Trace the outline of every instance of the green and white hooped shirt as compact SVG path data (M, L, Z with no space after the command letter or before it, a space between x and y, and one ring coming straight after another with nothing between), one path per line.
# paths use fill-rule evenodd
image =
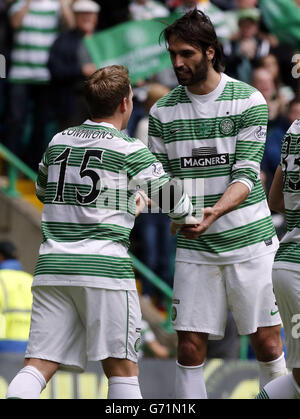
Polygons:
M274 268L281 269L289 269L299 271L300 255L300 119L297 119L288 130L282 141L281 156L281 163L284 184L283 189L287 231L280 243L279 249L275 257Z
M233 79L222 73L220 82L216 89L207 95L192 95L185 86L178 86L157 102L150 111L149 130L149 146L151 150L162 163L167 173L181 179L204 179L204 207L213 206L220 198L230 184L237 181L244 183L251 191L248 197L236 210L224 215L214 222L209 229L196 240L184 239L182 235L178 236L176 260L193 263L219 264L229 264L244 261L273 252L278 249L278 241L263 188L260 179L260 164L264 151L268 118L268 109L263 96L254 88L240 81ZM197 207L195 195L192 199L193 207Z
M108 123L95 123L88 120L80 126L67 129L53 137L40 163L36 187L38 197L44 204L42 219L43 241L41 245L33 285L75 285L112 289L135 290L136 286L131 259L128 254L129 236L135 220L136 200L136 191L143 185L150 186L149 191L155 195L170 181L161 164L140 140L131 138ZM172 218L178 218L190 215L192 211L192 206L187 194L182 194L181 198L168 214Z

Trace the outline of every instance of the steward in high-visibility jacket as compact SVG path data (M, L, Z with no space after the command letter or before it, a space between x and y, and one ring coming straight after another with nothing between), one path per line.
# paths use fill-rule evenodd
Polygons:
M33 276L21 270L5 269L0 269L0 340L28 340L30 327L32 300L31 288Z

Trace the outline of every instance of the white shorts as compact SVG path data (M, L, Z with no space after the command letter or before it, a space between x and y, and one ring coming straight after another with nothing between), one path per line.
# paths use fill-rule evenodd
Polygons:
M221 266L176 262L175 271L172 313L173 328L178 331L195 331L209 334L209 339L220 339L224 337L228 311L231 310L233 316L240 335L248 335L256 332L258 327L272 326L281 324L272 287L272 266L274 257L273 253L241 263Z
M25 358L38 358L53 361L61 364L61 368L80 371L85 369L87 360L96 361L105 359L109 357L130 360L137 363L137 353L141 330L141 313L138 295L136 290L112 290L77 286L73 287L63 286L36 286L32 288L33 299L30 334Z
M274 290L284 329L284 337L286 345L287 357L287 367L291 369L294 368L300 368L300 272L284 269L273 269L273 275L272 275Z

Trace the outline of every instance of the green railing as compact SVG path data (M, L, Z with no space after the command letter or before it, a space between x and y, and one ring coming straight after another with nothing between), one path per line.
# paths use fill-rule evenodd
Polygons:
M249 337L246 335L244 335L240 337L240 358L241 360L245 360L248 359L248 353L249 341Z
M8 185L3 191L8 195L12 197L19 197L20 195L18 191L16 186L18 178L18 172L21 172L27 177L34 182L36 181L37 175L36 173L21 160L16 156L2 144L0 142L0 154L3 158L8 164L7 171Z
M3 190L6 194L12 197L20 197L16 187L16 183L18 178L18 172L21 172L35 183L37 176L37 174L3 145L0 142L0 154L8 164L7 172L8 176L8 186ZM130 253L133 264L137 271L150 281L150 282L164 294L167 300L167 309L168 313L166 322L162 322L162 326L169 332L174 333L171 320L172 299L173 293L172 288L170 287L160 278L138 259L134 255ZM248 336L242 336L240 340L240 359L247 359L248 347Z

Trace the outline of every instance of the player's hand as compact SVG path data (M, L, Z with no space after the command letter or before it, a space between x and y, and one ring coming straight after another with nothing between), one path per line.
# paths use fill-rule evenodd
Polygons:
M136 213L135 215L136 217L140 215L143 211L146 205L149 206L151 205L151 201L142 189L137 192L136 199Z
M184 227L190 227L199 225L200 222L201 221L192 216L191 216L186 220L186 224L178 224L173 221L171 222L170 227L170 232L172 236L176 235L177 231L182 229Z
M215 209L211 207L207 207L207 208L202 209L203 218L201 222L197 225L185 225L181 227L180 232L186 239L197 239L201 234L205 232L218 217L217 213Z

